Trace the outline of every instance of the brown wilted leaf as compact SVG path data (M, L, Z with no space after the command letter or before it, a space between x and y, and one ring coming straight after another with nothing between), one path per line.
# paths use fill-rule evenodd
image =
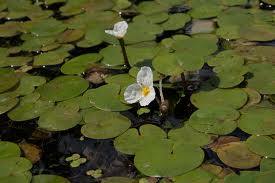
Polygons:
M23 152L26 158L30 160L32 163L33 164L34 164L39 161L42 155L42 150L36 145L28 143L22 142L24 143L20 143L19 145Z

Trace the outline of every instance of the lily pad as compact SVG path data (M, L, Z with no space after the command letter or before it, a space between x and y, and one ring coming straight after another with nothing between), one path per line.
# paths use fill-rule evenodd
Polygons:
M209 91L202 91L198 93L196 93L191 96L191 100L192 104L199 108L206 108L210 106L226 106L231 107L236 109L240 108L246 103L247 99L247 95L243 90L239 89L235 88L237 89L216 89Z
M127 110L131 108L131 106L125 104L120 101L120 97L119 94L120 90L120 86L115 84L108 84L98 88L89 90L84 94L84 97L88 97L89 101L97 108L106 111L123 111Z
M120 86L122 88L129 86L131 84L136 82L136 79L132 77L128 74L117 74L119 75L114 75L106 78L105 81L106 83L111 84L116 84Z
M1 93L8 90L9 89L13 87L18 83L18 79L15 74L11 72L12 73L5 73L0 75L0 81L1 79L0 86L0 93Z
M98 139L107 139L115 137L121 134L127 130L131 125L131 122L125 117L117 113L112 113L103 111L99 111L93 112L93 111L85 114L84 120L86 124L82 126L81 131L81 133L85 136L89 138Z
M8 183L10 181L17 183L29 183L32 177L31 173L29 171L32 167L32 163L28 160L26 158L18 157L11 157L9 158L4 158L0 159L0 164L1 162L0 169L0 182Z
M224 107L220 106L212 107L208 106L207 108L201 108L193 113L190 118L188 122L189 125L196 130L200 131L201 132L222 135L228 134L235 130L237 126L236 120L238 119L240 115L238 111L230 107Z
M243 90L247 93L248 97L248 101L247 102L243 108L247 108L259 103L260 103L262 97L261 96L256 90L249 88L243 88Z
M67 30L60 35L60 37L58 37L58 42L63 43L69 43L77 41L81 39L85 34L86 33L81 30L77 29L69 29L71 30Z
M32 93L35 89L35 87L40 86L46 83L46 79L44 77L40 76L35 76L27 75L20 78L20 83L18 87L17 87L15 91L12 91L18 95L27 95Z
M161 23L162 28L166 31L177 30L184 27L186 23L190 21L192 19L186 14L177 13L175 14L170 15L168 20L162 24Z
M58 105L50 110L49 110L41 115L38 121L38 124L40 128L45 129L49 131L61 131L69 129L75 126L81 121L82 117L80 113L78 111L80 106L69 103L65 103L67 104L62 104Z
M261 158L261 157L256 154L255 154L248 149L247 145L243 142L231 142L219 147L217 150L217 154L221 161L227 165L234 168L243 169L247 169L259 166Z
M182 175L174 177L173 179L175 183L185 183L194 182L211 183L213 179L215 176L216 175L212 174L201 168L198 168Z
M60 176L54 175L43 174L39 175L33 176L32 181L32 183L70 183L70 181Z
M246 142L248 146L249 149L253 152L261 156L265 156L267 158L275 158L275 140L267 136L250 136L247 140Z
M4 93L0 94L0 114L5 114L3 113L7 112L17 105L17 104L19 101L19 99L15 97L18 96L14 93L10 92L6 93Z
M11 142L5 141L0 141L0 159L5 158L16 157L20 157L21 152L19 146L16 144Z
M54 103L50 101L42 100L35 100L37 101L28 102L20 104L15 108L8 113L8 117L14 121L24 121L36 118L38 117L45 112L49 110L53 107Z
M69 99L77 96L84 92L88 87L88 81L87 81L82 78L78 76L60 76L43 85L39 87L36 91L40 93L42 98L44 98L55 102L56 101L61 101Z
M228 175L224 178L224 183L245 183L243 182L248 183L254 183L255 181L256 176L260 173L256 171L242 171L241 170L240 175L238 175L233 173Z
M275 120L274 122L275 115L275 111L274 109L266 108L247 108L249 109L245 110L238 121L238 127L245 132L249 134L258 135L270 135L275 134Z
M139 130L132 128L128 130L124 133L115 139L114 144L115 148L119 151L123 153L133 155L140 150L144 149L144 145L148 143L149 144L150 144L155 141L161 140L162 139L166 139L166 133L160 128L156 126L149 124L147 124L140 127Z
M200 146L204 146L210 144L214 139L214 135L206 134L207 133L202 133L190 127L189 123L188 123L183 127L178 129L174 129L170 130L168 134L168 138L178 143L187 144L192 144Z
M89 65L98 61L102 58L99 54L93 53L89 53L91 54L84 54L76 57L68 61L64 64L63 64L61 68L61 72L65 74L79 74L83 73L87 69Z
M258 183L266 183L274 181L275 177L275 171L273 170L274 171L270 171L260 172L259 174L256 178L255 182Z
M101 183L138 183L138 182L137 180L126 177L108 177L103 179L102 179Z
M266 171L275 170L275 159L267 158L262 158L260 166L260 171Z
M176 144L172 145L171 141L165 140L160 140L159 142L152 144L146 144L143 149L137 152L134 159L134 163L137 169L142 173L148 176L163 177L180 175L186 173L195 168L199 166L202 162L204 158L204 154L202 150L197 146L189 144Z

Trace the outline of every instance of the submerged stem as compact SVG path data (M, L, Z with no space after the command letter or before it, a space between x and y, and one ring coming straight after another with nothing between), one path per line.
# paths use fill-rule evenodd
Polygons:
M162 88L162 79L160 79L159 82L159 91L161 102L162 103L164 103L164 98Z
M124 63L127 68L130 69L130 66L126 51L125 46L124 39L122 38L120 38L118 39L120 44L123 56L124 60Z

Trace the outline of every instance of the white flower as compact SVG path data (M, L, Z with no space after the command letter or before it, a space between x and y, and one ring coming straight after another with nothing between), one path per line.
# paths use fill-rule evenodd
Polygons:
M151 68L149 67L143 66L145 67L141 67L141 68L137 75L137 83L128 86L124 93L124 98L126 102L130 104L134 103L139 102L141 106L146 106L155 99L155 91L153 85L153 74Z
M114 26L113 30L105 30L105 33L112 35L118 38L123 38L127 32L128 26L127 22L125 21L121 21L117 23Z

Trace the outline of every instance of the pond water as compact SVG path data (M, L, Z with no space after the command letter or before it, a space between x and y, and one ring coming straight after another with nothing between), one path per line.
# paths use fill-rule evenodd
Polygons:
M145 0L0 0L0 175L0 183L89 183L93 182L112 183L188 183L192 182L211 183L273 183L275 178L275 5L275 0Z

